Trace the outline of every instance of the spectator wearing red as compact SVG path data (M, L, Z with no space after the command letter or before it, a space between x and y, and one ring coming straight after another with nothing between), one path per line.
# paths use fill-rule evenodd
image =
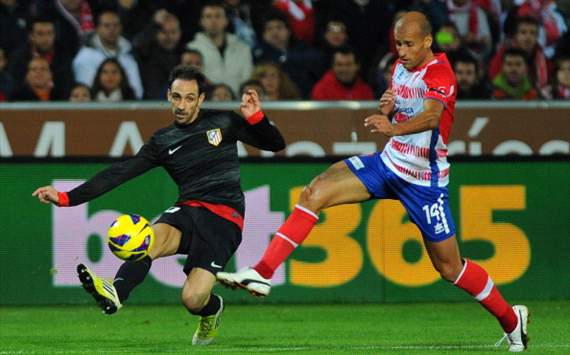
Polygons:
M314 100L373 100L374 96L371 87L362 80L359 76L360 64L353 50L349 48L345 47L337 50L334 55L332 61L332 69L327 72L317 83L313 89L311 97Z
M495 78L501 70L502 66L503 54L508 48L515 47L523 50L529 60L529 74L534 85L538 88L545 86L548 82L548 62L541 47L538 42L539 23L535 18L528 16L519 18L517 20L516 30L511 39L507 39L503 45L498 50L496 54L491 61L488 73L491 80Z
M526 54L524 50L517 48L508 48L503 54L502 70L500 74L496 76L492 83L494 87L493 98L500 100L531 100L538 99L538 95L537 91L533 86L528 76L528 66Z
M273 5L287 16L289 25L293 35L296 39L304 42L308 44L312 44L314 39L314 32L315 22L313 4L311 0L274 0Z

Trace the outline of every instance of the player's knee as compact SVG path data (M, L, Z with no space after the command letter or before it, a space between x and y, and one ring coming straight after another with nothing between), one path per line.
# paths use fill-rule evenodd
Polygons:
M320 182L319 177L317 177L310 185L305 187L302 192L299 199L299 204L317 213L324 208L326 208L326 201L323 187L323 183Z
M448 262L439 262L434 265L436 269L444 280L451 282L455 281L459 275L461 271L461 266L454 265L454 263Z
M207 303L208 294L184 294L183 292L182 297L182 302L188 311L192 314L198 314Z

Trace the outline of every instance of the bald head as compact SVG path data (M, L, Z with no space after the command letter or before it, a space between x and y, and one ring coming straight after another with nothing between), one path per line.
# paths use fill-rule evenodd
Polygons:
M395 42L400 61L406 69L410 70L425 63L433 57L433 53L430 48L433 42L433 38L431 33L432 29L430 24L425 15L419 12L407 12L398 19L395 26L394 35Z
M430 23L424 14L420 12L412 11L413 12L408 12L398 19L396 23L395 28L398 32L398 30L417 32L423 36L431 35L432 31L432 27Z

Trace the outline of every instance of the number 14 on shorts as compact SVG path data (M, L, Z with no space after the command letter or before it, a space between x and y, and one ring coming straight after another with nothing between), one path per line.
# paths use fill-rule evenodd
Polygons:
M449 233L450 230L445 213L444 207L443 194L440 195L436 203L423 205L422 209L425 213L426 220L429 225L432 225L432 221L434 224L434 230L436 234L443 233Z

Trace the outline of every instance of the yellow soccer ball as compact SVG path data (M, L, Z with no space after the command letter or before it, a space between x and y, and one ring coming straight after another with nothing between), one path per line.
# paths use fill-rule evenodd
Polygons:
M149 223L144 217L134 214L128 214L120 216L113 221L108 231L108 244L114 255L123 260L128 261L137 261L142 259L148 255L152 247L154 240L154 233Z

